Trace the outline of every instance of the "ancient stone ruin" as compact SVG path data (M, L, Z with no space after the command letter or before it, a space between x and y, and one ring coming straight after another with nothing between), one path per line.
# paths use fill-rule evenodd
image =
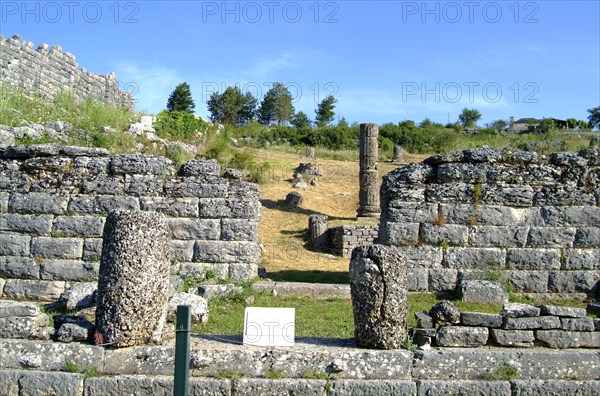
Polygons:
M494 279L506 280L515 292L569 295L580 297L597 293L600 277L600 238L599 177L600 151L589 149L578 153L558 152L547 158L538 156L535 152L512 152L481 148L432 156L422 163L403 166L385 175L381 190L382 212L378 242L399 247L407 260L409 275L409 291L432 291L455 290L463 281L473 279L489 280Z
M209 273L217 279L250 279L256 276L261 256L257 228L261 212L257 185L240 180L220 178L220 167L215 161L193 160L184 164L178 172L170 160L160 156L140 155L117 155L110 158L106 150L48 145L23 145L9 147L0 156L0 298L54 302L64 293L77 286L97 281L102 248L102 234L108 212L112 210L139 210L164 213L169 230L169 247L172 260L170 270L175 289L187 276L201 280Z
M359 149L359 160L360 164L359 183L359 199L358 218L377 218L380 214L378 172L378 139L379 127L375 124L360 124Z
M407 336L406 325L408 291L407 290L406 268L403 257L396 248L380 245L371 245L356 248L353 252L349 270L355 329L355 339L357 346L366 348L383 349L399 349L405 341Z
M35 50L33 43L28 41L22 41L20 36L15 36L7 39L0 34L0 82L28 94L50 98L61 92L71 94L78 100L88 99L101 101L114 106L127 108L133 110L135 103L132 95L128 92L121 91L115 74L100 75L89 72L79 67L73 55L63 51L60 46L53 46L49 48L47 44L39 44Z
M169 298L169 272L170 268L169 229L164 214L155 212L129 211L111 211L107 217L104 229L101 261L99 271L96 314L96 327L94 339L97 343L120 347L139 345L160 341L167 314Z

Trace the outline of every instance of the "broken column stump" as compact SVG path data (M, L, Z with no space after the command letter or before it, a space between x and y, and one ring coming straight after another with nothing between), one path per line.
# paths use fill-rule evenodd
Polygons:
M358 347L377 349L396 349L401 347L407 336L406 321L408 308L407 303L408 292L407 285L407 273L404 259L399 253L397 248L378 244L366 246L361 246L354 249L351 258L349 275L354 317L356 343Z
M109 344L114 347L123 347L146 344L159 341L167 313L168 301L169 267L169 230L163 213L134 211L113 211L108 214L104 230L102 254L99 272L96 317L96 330L94 339L97 344Z

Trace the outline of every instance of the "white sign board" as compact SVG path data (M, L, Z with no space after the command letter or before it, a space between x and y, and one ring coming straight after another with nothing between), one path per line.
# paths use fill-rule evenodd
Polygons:
M276 308L246 307L245 312L243 343L244 345L265 346L294 346L295 336L295 308Z

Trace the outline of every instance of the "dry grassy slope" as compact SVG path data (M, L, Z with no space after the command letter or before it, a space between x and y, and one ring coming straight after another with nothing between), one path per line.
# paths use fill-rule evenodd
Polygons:
M269 274L280 274L301 271L323 271L337 273L348 271L348 259L310 251L306 246L306 236L309 214L323 214L329 216L330 224L354 223L358 204L358 183L359 165L357 161L338 161L318 158L317 152L317 160L324 174L319 180L319 186L309 186L308 190L300 192L305 200L300 208L289 208L284 202L286 195L293 190L291 182L294 168L308 159L299 154L292 154L256 149L255 154L258 158L271 164L268 181L260 186L260 197L263 207L262 218L259 225L259 238L265 249L263 253L263 265ZM380 163L379 168L381 177L398 166L388 163ZM404 155L407 162L420 161L427 156ZM275 276L286 280L285 276Z

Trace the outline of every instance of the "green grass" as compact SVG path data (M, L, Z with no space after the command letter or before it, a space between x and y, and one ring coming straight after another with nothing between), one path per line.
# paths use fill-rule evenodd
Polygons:
M195 331L201 334L241 334L243 330L244 311L246 306L245 299L250 294L254 295L255 300L253 305L263 307L281 307L296 308L296 336L306 336L340 338L352 338L354 330L352 305L350 300L332 298L323 300L295 297L277 297L267 293L251 293L247 291L241 295L226 299L217 299L209 302L209 323L196 326ZM429 311L432 306L440 300L430 293L416 293L410 295L408 301L408 327L416 327L414 313L423 310ZM462 311L474 311L490 313L499 313L502 306L468 303L457 301L452 302Z
M0 89L0 124L12 126L21 126L24 121L44 125L51 121L64 121L70 123L75 127L90 132L97 130L102 126L110 126L119 131L125 130L134 119L134 114L130 110L112 107L100 102L88 100L79 102L75 100L74 96L65 91L58 94L51 100L38 97L30 97L2 85Z
M336 299L317 300L308 298L290 297L276 297L266 293L254 293L254 306L265 307L281 307L296 308L296 326L295 330L297 336L310 336L340 338L353 338L353 323L352 308L350 300ZM244 311L246 306L243 295L232 299L217 299L209 302L209 320L207 324L195 326L195 331L201 334L243 334L243 327Z

